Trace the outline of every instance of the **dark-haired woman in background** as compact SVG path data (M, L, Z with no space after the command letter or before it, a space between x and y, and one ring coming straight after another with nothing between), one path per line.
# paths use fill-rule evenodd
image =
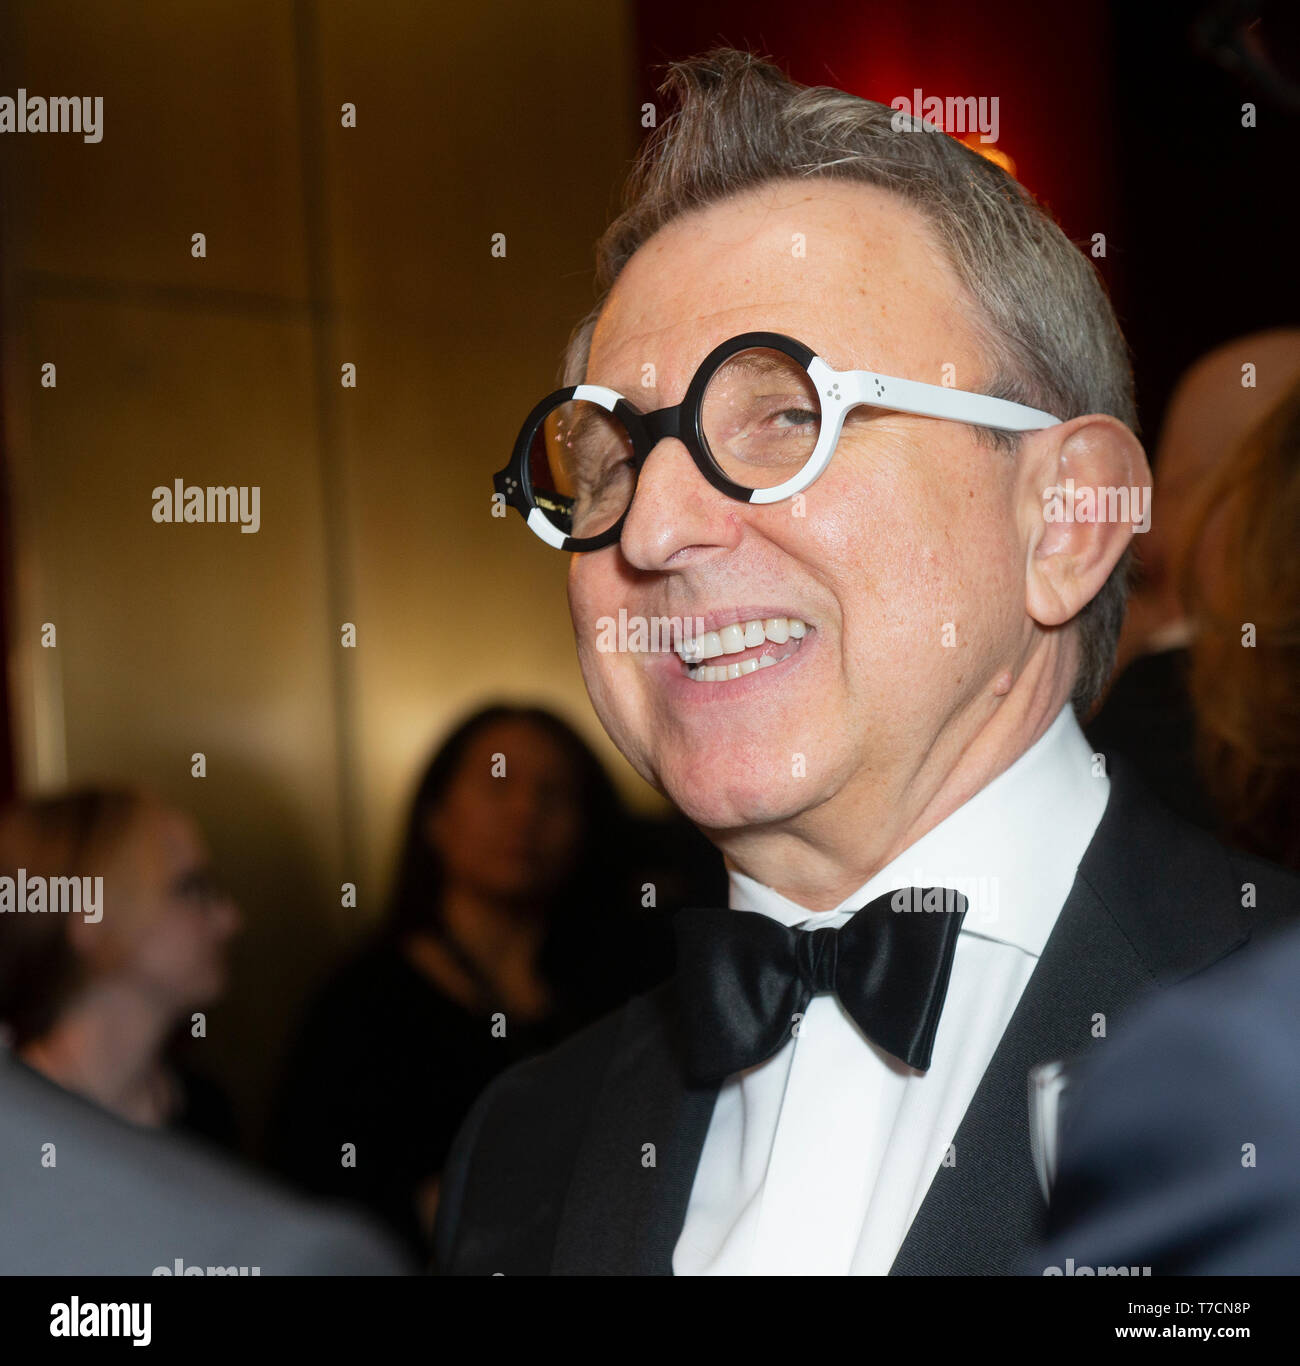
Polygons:
M636 910L640 883L628 865L628 826L612 784L593 753L567 724L542 709L496 706L475 713L446 739L424 773L412 804L394 895L380 932L332 978L310 1008L276 1103L271 1156L277 1168L311 1189L363 1201L425 1256L437 1197L437 1180L453 1135L478 1092L506 1065L549 1046L671 970L671 950Z

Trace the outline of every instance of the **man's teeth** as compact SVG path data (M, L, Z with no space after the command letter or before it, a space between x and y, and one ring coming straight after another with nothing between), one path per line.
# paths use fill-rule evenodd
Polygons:
M714 666L702 665L689 668L688 672L691 679L700 682L719 682L738 678L762 668L771 666L779 662L775 657L768 655L742 661Z
M736 678L779 662L774 656L766 655L726 664L708 665L703 662L720 656L734 654L769 643L782 644L804 637L808 629L807 622L792 618L769 618L730 624L718 631L707 632L696 640L685 642L679 653L693 681L718 682Z
M694 664L726 654L735 654L762 644L766 641L781 644L792 638L797 639L805 636L808 626L803 620L790 618L757 619L729 625L718 631L707 632L696 640L684 642L679 654L685 663Z

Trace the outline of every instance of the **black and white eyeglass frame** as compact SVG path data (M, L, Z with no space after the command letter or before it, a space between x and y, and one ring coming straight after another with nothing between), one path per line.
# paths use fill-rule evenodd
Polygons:
M752 504L776 503L807 488L823 473L837 445L845 417L852 408L865 404L899 412L1007 431L1029 431L1057 425L1062 420L1043 411L992 396L864 371L836 371L805 345L780 333L757 331L737 335L720 344L701 362L681 403L643 414L617 391L600 385L582 384L558 389L539 402L523 423L508 466L494 475L494 489L524 517L530 529L548 544L565 551L588 552L613 544L620 538L627 511L612 525L595 537L569 537L552 523L535 500L528 459L538 427L557 406L575 399L592 403L619 417L633 440L633 472L637 476L653 448L666 437L681 441L708 482L731 499ZM714 373L732 356L749 349L776 350L793 358L805 369L819 397L821 425L818 439L806 463L790 478L772 487L750 488L730 480L710 454L701 428L703 398Z

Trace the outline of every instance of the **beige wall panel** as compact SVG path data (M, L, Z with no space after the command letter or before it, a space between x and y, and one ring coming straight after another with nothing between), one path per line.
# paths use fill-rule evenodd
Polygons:
M386 308L440 316L495 339L502 350L523 339L533 355L556 340L546 329L566 325L591 302L592 241L604 223L615 180L635 148L636 112L631 103L631 34L625 6L566 0L540 5L523 0L457 7L410 3L379 6L348 0L319 7L322 126L326 128L327 183L334 290L341 307ZM502 262L489 256L491 234L506 233L509 256ZM339 110L344 100L357 104L357 128L341 129ZM483 294L489 278L500 286L500 295Z
M635 147L636 112L630 107L630 37L622 6L496 4L457 17L414 6L329 5L320 12L331 276L339 307L332 343L338 356L358 363L358 389L344 393L338 409L353 596L361 637L356 663L356 726L370 898L384 897L408 797L432 743L461 713L494 696L541 701L561 711L589 735L634 803L658 810L658 803L603 736L581 683L564 596L565 560L531 537L517 517L491 517L491 473L505 463L522 417L555 383L560 350L571 326L590 307L594 241L605 224L614 185ZM343 101L357 104L357 129L337 128ZM492 255L492 234L506 234L505 258ZM585 102L563 97L580 84Z
M337 788L331 673L338 635L325 609L321 490L310 396L310 336L305 323L160 311L61 299L34 305L29 333L31 357L58 359L58 388L30 391L30 448L20 456L14 518L21 554L42 564L38 594L20 604L19 630L29 641L45 620L57 624L68 781L111 779L145 783L199 817L244 908L247 927L237 957L233 1005L217 1010L210 1045L218 1064L228 1054L251 1102L260 1096L291 1005L309 973L336 948L340 929ZM262 528L253 535L228 525L165 525L152 521L152 490L179 477L189 484L259 485ZM190 755L207 755L207 778L190 776ZM27 654L41 668L53 650Z
M306 290L292 7L288 0L189 0L172 4L110 3L93 0L43 0L14 7L7 25L13 44L1 93L13 96L21 84L31 96L104 96L103 140L88 145L75 135L25 135L4 138L22 180L25 267L95 280L103 287L124 283L271 294L302 300ZM207 259L192 259L190 241L196 231L207 236Z

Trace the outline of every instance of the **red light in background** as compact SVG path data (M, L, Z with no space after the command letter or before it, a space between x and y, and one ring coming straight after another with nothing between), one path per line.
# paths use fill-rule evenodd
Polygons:
M986 144L981 139L979 134L968 134L959 139L967 147L999 166L1015 179L1017 175L1016 163L1010 155L996 144Z

